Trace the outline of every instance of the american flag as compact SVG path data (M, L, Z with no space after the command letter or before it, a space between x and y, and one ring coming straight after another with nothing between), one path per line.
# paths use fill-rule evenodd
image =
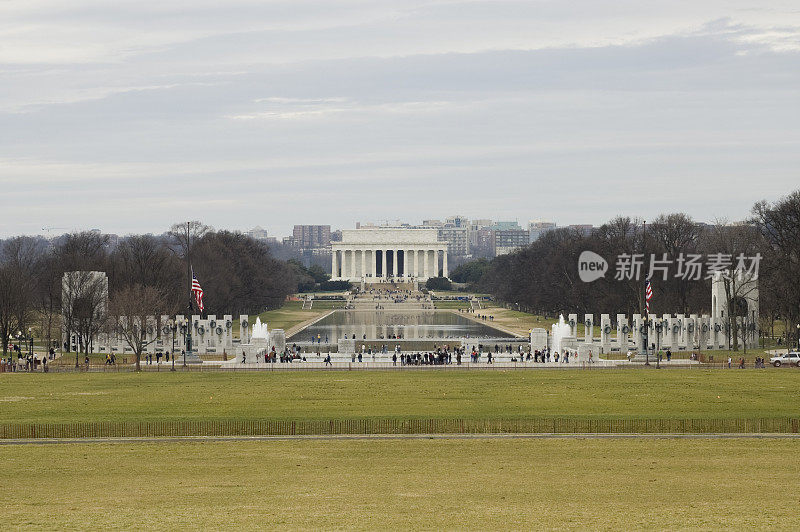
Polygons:
M202 313L204 309L203 300L203 296L204 292L195 274L192 271L192 284L191 291L195 298L198 307L201 313Z
M646 307L646 311L649 316L650 308L650 300L652 299L653 293L651 283L649 279L648 279L646 283L645 293Z

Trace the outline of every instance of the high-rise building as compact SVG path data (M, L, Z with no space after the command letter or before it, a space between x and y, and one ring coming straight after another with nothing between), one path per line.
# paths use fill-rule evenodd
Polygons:
M464 227L469 227L470 223L470 220L463 216L457 215L446 218L445 222L445 226L450 225L457 228Z
M443 226L444 224L439 220L429 219L427 220L423 220L421 225L418 227L425 228L438 228Z
M549 231L553 230L557 227L555 223L546 221L538 220L534 220L529 222L529 226L528 228L530 237L530 242L533 242L537 240L544 234Z
M266 230L259 226L255 226L255 227L245 233L248 236L254 239L259 240L266 240L269 238Z
M448 223L438 229L438 237L439 241L447 242L448 248L448 253L452 256L470 256L469 226L458 226Z
M574 224L572 225L566 226L570 229L575 230L584 236L590 236L594 228L592 224Z
M506 254L529 244L529 231L521 229L504 229L493 231L494 247L495 256Z
M522 230L522 228L517 221L496 221L492 227L493 230L498 231L505 231Z
M294 239L295 245L303 250L311 250L330 249L331 235L331 229L330 225L294 225L292 238Z

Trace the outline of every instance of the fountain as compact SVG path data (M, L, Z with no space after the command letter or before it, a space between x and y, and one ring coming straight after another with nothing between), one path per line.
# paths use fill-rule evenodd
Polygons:
M558 323L554 323L551 328L551 351L561 353L562 351L562 344L563 339L570 336L571 332L571 326L565 322L563 314L560 314Z
M256 338L269 339L269 333L267 324L261 322L260 317L257 317L255 322L252 327L251 338L255 339Z

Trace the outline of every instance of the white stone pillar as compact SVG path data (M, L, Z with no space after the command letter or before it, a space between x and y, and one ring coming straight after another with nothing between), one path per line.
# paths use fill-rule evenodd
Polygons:
M361 253L361 278L366 277L366 252L367 251L362 248Z
M399 266L398 262L398 251L399 250L395 249L392 251L393 255L393 277L396 278L398 277Z
M371 267L372 275L373 279L377 278L377 250L372 248L371 253L371 261L372 259Z
M382 260L383 258L382 265L382 276L385 280L388 276L387 270L388 266L387 255L387 250L383 248L382 253Z
M332 252L332 273L331 275L332 279L337 279L339 275L338 274L338 256L337 258L338 251L334 248Z
M429 258L428 256L429 252L426 248L424 251L423 249L423 276L426 280L429 276L429 265L428 267Z
M447 248L445 248L443 252L443 275L446 279L447 278L449 277L448 266L448 255Z

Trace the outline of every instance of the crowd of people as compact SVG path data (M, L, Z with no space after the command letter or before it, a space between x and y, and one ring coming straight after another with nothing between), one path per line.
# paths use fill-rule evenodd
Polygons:
M10 346L10 351L7 357L0 358L0 372L27 371L32 371L40 367L45 373L47 370L47 363L56 358L56 351L52 348L45 354L32 352L24 353L21 346L15 344Z

